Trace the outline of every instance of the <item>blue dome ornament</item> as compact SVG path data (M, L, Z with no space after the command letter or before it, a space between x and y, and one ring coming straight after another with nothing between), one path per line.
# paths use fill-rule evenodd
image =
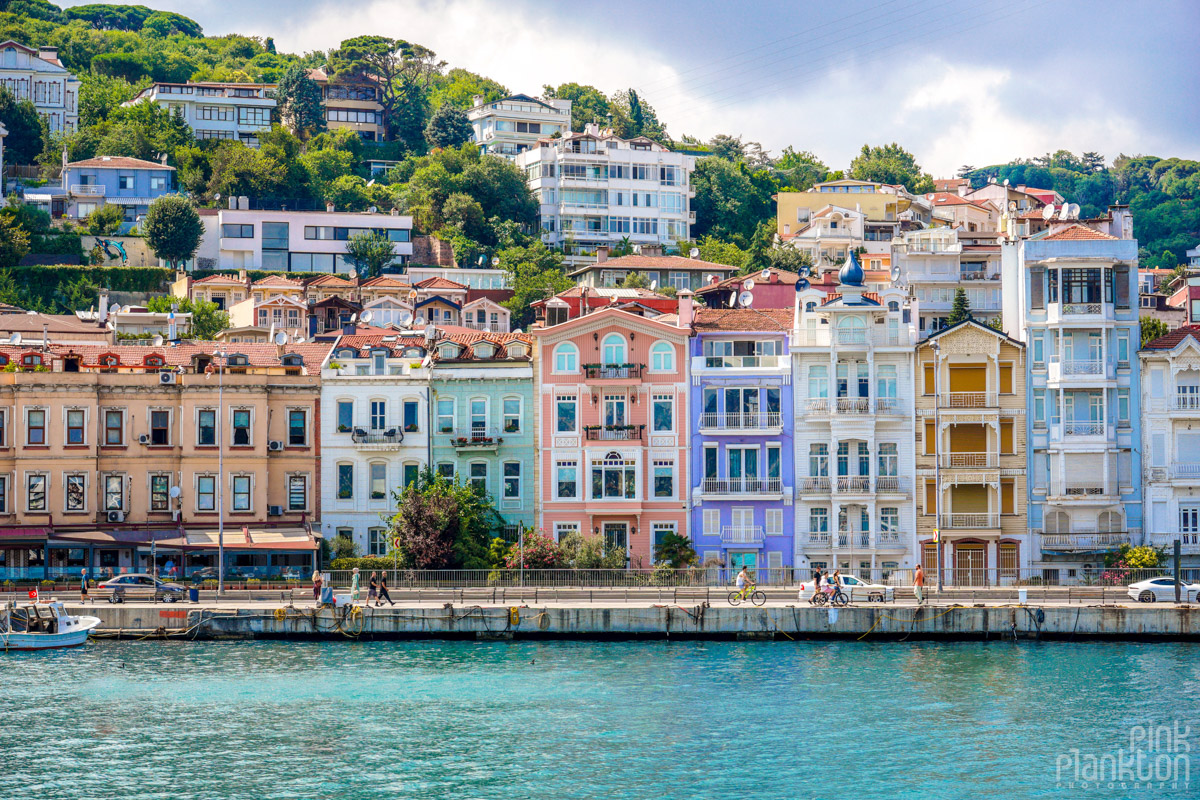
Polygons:
M838 273L839 283L844 286L862 287L865 276L855 254L852 250Z

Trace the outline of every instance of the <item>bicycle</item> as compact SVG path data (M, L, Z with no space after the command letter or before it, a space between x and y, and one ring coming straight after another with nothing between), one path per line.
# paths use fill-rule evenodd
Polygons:
M837 607L845 607L850 600L842 590L838 589L831 593L827 593L822 590L815 591L809 602L815 606L824 606L828 604Z
M749 600L754 606L762 606L766 600L766 596L764 592L757 589L754 584L749 584L743 589L734 591L729 593L728 602L733 606L737 606L744 600Z

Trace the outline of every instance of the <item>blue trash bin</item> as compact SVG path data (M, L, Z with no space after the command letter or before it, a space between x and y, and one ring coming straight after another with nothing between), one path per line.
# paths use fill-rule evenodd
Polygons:
M189 597L189 601L193 603L199 603L199 589L195 587L190 587L188 590Z

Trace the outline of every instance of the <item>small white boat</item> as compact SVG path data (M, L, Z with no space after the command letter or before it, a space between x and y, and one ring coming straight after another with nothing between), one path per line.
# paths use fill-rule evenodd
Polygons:
M101 624L100 618L89 616L70 616L61 602L51 602L19 606L9 603L0 617L0 650L39 650L79 646L87 641L90 631Z

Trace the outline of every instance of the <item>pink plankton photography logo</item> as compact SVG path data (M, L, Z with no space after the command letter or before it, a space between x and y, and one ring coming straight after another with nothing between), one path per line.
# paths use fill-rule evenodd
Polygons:
M1172 725L1162 724L1135 725L1129 728L1127 745L1108 752L1090 753L1074 748L1056 757L1056 788L1086 790L1159 789L1177 790L1190 788L1190 726L1176 721Z

